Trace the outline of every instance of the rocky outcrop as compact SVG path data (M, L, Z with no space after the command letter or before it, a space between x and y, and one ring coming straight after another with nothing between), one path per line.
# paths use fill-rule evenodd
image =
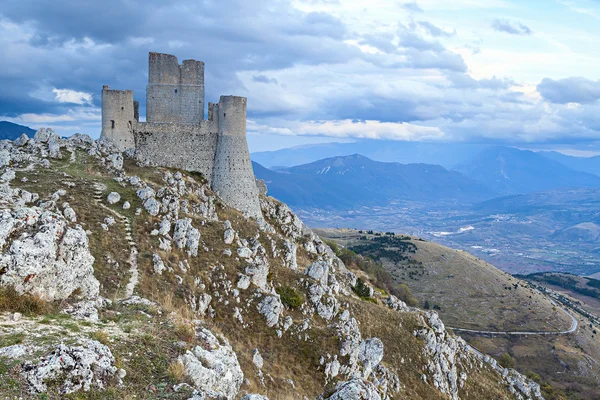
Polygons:
M244 377L235 353L229 344L223 338L221 342L208 330L204 328L200 328L197 335L200 344L179 357L179 361L183 364L186 374L194 384L195 388L202 394L211 398L220 398L219 396L229 399L235 398L242 383Z
M336 400L381 400L376 387L370 382L359 379L354 379L345 382L341 382L336 385L334 393L328 397L321 396L319 399Z
M114 377L117 370L115 366L115 359L108 347L96 341L87 339L81 341L80 345L70 346L61 344L37 363L25 362L21 372L31 391L35 393L46 393L48 381L58 382L59 394L68 394L80 390L88 391L92 388L103 389L108 381Z
M95 277L93 268L94 258L90 253L87 235L80 225L74 228L70 227L62 215L36 207L22 208L13 212L5 211L0 214L0 242L2 253L0 257L0 269L5 271L0 277L0 284L13 287L20 293L30 293L48 300L65 299L77 290L84 297L93 298L97 296L99 291L99 283ZM8 235L17 238L9 242Z

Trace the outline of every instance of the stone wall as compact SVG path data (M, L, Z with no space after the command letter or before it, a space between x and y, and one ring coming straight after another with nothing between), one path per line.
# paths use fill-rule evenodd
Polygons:
M213 171L211 186L228 204L250 216L259 217L261 213L257 189L246 138L246 98L233 96L221 96L218 106L213 109L213 118L218 120L219 133Z
M152 164L178 168L202 173L210 183L212 177L214 158L216 152L218 131L217 123L210 121L203 121L200 125L178 124L167 124L142 122L137 124L134 134L138 160Z
M133 91L129 90L112 90L105 85L102 91L102 127L101 138L112 141L120 150L134 147L133 128L136 122L134 116L135 112L134 108Z
M158 53L149 53L149 80L146 95L146 118L147 122L163 123L200 124L204 119L204 63L196 60L184 60L181 66L175 56Z

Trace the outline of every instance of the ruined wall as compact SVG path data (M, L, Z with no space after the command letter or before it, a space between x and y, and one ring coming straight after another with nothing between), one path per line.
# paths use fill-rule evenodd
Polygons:
M133 130L135 122L134 113L135 115L133 96L133 91L129 90L112 90L105 85L102 91L102 127L101 138L112 141L121 151L135 146L133 134Z
M218 119L219 132L212 176L212 187L229 205L242 211L249 216L258 217L262 215L259 202L257 189L246 138L246 107L247 99L243 97L231 96L221 96L219 104L213 110L213 119Z
M166 124L142 122L137 124L134 134L137 159L151 164L178 168L202 173L210 183L211 181L214 159L216 151L218 130L216 123L212 121L203 121L200 125Z
M149 53L149 80L146 93L146 118L147 122L164 123L199 124L204 120L204 63L196 60L184 60L180 66L177 58L172 55L157 53Z

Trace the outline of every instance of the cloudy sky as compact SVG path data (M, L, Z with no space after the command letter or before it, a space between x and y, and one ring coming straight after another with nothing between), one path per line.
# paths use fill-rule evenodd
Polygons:
M158 0L3 0L0 12L0 118L36 128L49 125L63 135L81 131L97 138L100 132L100 93L103 83L115 88L134 90L144 116L145 87L147 80L147 52L156 51L206 61L206 101L217 101L220 94L248 96L248 128L251 151L308 143L373 138L402 140L492 142L598 151L600 147L600 6L599 0L360 0L217 0L188 0L169 2Z

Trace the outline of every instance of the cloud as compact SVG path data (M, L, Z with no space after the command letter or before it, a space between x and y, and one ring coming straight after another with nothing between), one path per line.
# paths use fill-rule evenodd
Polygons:
M442 139L445 135L439 128L433 127L421 126L404 122L398 123L383 122L371 120L365 120L361 121L357 120L347 119L343 120L313 121L297 121L290 123L286 123L285 127L266 126L257 124L253 121L248 121L248 130L251 132L257 132L269 134L290 135L302 135L352 138L375 139L410 140L423 140Z
M277 79L273 78L270 78L265 75L253 75L252 79L253 79L254 82L257 82L271 84L278 84L278 83Z
M411 2L400 3L401 7L411 12L416 12L421 13L425 11L418 5L417 1L413 1Z
M587 104L595 102L600 99L600 80L594 81L580 77L571 77L569 78L555 80L548 78L543 79L541 83L537 87L538 92L547 100L554 103L563 104L574 103Z
M419 21L415 23L422 28L430 35L434 37L450 37L456 35L456 30L449 31L439 27L436 25L427 21Z
M82 105L85 104L92 104L92 94L90 93L81 92L68 89L58 89L54 88L52 91L55 95L57 101L61 103L70 103Z
M534 32L527 26L520 22L512 22L506 19L495 19L492 23L492 28L497 31L506 33L514 35L530 35Z

